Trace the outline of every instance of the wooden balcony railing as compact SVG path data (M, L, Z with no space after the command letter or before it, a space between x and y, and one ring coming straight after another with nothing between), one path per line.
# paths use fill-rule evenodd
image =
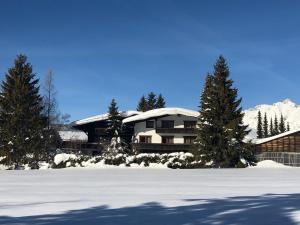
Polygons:
M166 144L148 143L133 143L132 145L138 152L147 153L162 153L181 152L187 152L192 150L193 149L193 145L191 144Z
M195 134L197 133L197 129L195 128L156 128L156 133L178 133L191 134Z

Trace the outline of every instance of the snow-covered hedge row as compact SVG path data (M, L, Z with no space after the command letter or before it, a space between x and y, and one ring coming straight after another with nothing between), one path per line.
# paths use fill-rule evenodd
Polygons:
M103 167L112 166L135 167L151 167L186 168L195 168L200 167L200 162L196 161L194 156L190 153L178 152L179 153L163 154L147 154L145 153L136 155L118 154L114 156L99 156L95 157L81 156L77 156L73 154L57 154L54 158L54 162L52 168L80 167Z

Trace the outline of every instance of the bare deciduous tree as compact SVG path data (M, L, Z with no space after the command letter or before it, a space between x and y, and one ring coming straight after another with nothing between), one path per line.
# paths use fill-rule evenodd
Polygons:
M50 129L51 125L57 123L59 120L60 114L57 109L58 107L56 99L56 95L57 93L55 89L53 71L50 69L45 78L44 87L44 111L47 121L47 126L48 130Z

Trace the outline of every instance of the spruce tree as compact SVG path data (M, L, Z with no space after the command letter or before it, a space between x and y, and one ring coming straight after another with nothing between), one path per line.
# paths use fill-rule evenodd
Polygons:
M278 122L277 115L275 115L274 124L274 135L278 135L279 133L279 127Z
M106 131L110 140L111 138L115 137L119 137L121 133L122 129L122 118L118 110L117 104L114 98L112 100L108 109L108 125Z
M152 110L156 108L157 98L156 100L156 95L152 92L151 91L148 95L147 100L147 110Z
M282 114L281 114L279 126L279 131L280 133L284 133L286 131L284 119Z
M273 120L271 117L270 123L269 136L274 136L275 135L274 131Z
M266 138L269 136L268 126L268 122L267 115L265 112L264 116L263 127L263 137Z
M252 145L244 143L245 136L249 133L248 126L243 124L243 115L240 104L242 100L237 98L237 89L233 87L233 81L229 77L229 70L226 61L221 55L214 66L214 73L212 77L212 82L211 95L206 97L206 99L210 99L208 103L201 99L200 114L205 109L210 112L199 116L199 132L197 140L199 148L199 154L204 162L209 159L213 167L238 167L244 165L241 161L242 157L249 164L254 164L255 160ZM212 144L207 145L205 142L209 136Z
M157 99L157 101L155 107L156 109L161 108L165 108L165 100L161 94L160 93Z
M288 121L287 124L287 131L290 131L290 126Z
M258 115L257 119L258 117L257 122L257 138L259 138L259 139L263 137L262 122L261 112L259 111L258 110Z
M211 97L215 94L213 88L213 81L214 77L210 74L207 74L203 91L200 98L200 108L199 112L200 112L198 119L198 133L196 141L195 140L197 150L200 151L200 158L203 163L212 161L214 159L217 149L214 145L212 137L212 132L217 129L213 122L215 118L212 112L211 106L215 103L214 102L215 97ZM196 154L197 156L197 151Z
M14 62L14 66L9 69L2 83L0 99L0 113L1 127L0 131L1 145L1 154L6 157L5 160L7 164L16 167L25 163L35 164L37 167L37 162L43 157L45 152L44 150L43 129L46 125L46 121L42 115L43 109L42 98L39 93L39 81L33 72L31 64L27 62L27 59L25 55L18 55Z
M122 118L118 110L117 104L115 100L116 99L112 99L108 111L108 126L106 130L107 134L106 146L104 147L106 148L104 153L107 155L111 155L109 156L115 155L124 151L124 143L122 139Z
M144 95L143 95L140 100L137 107L137 111L139 111L143 112L147 111L148 107L147 103L148 104Z

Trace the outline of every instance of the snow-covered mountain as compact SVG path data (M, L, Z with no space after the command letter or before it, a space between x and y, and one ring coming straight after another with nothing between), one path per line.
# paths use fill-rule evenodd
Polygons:
M282 114L286 122L289 122L290 128L290 130L299 129L300 129L300 105L298 105L290 100L290 99L283 100L285 101L275 103L272 105L262 104L244 111L245 114L244 119L244 123L248 125L252 130L248 137L249 138L256 138L257 114L258 116L258 114L259 109L261 112L263 117L266 112L267 114L268 118L268 122L272 116L273 120L276 114L279 120L281 114Z

